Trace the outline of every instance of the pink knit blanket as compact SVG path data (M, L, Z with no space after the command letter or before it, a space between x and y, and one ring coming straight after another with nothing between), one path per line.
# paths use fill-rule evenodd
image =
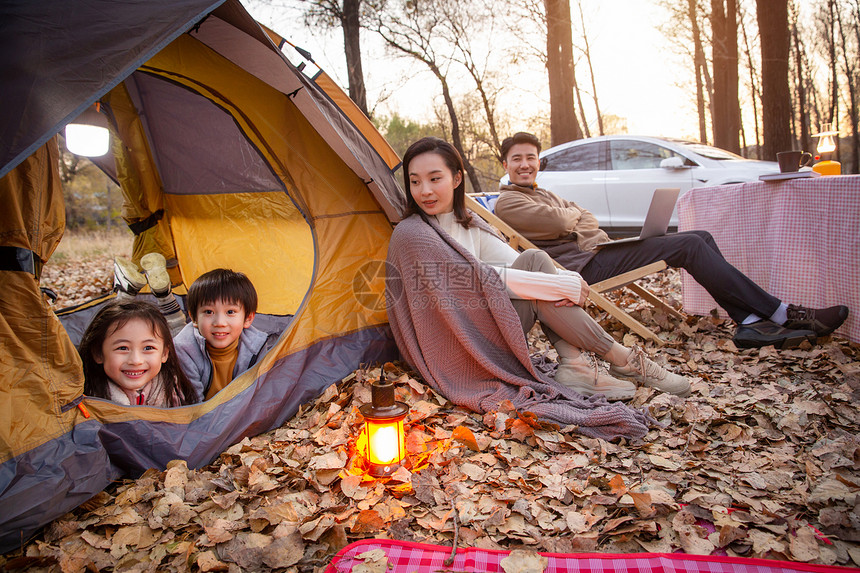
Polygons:
M531 412L540 418L563 425L576 425L579 432L587 436L607 439L644 437L653 419L645 413L621 404L610 404L602 396L585 397L537 372L531 362L521 323L511 303L503 283L496 271L478 260L439 226L432 217L426 222L417 214L396 225L389 245L386 287L388 317L396 341L405 360L413 366L433 388L454 403L480 413L497 410L503 400L510 400L520 412ZM485 225L476 215L473 224Z

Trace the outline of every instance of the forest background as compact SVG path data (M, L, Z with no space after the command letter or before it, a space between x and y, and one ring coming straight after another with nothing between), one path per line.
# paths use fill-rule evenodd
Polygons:
M709 143L753 159L775 159L775 152L790 149L815 150L815 133L827 122L840 132L835 159L842 162L842 173L859 173L860 0L611 0L605 3L564 0L242 0L253 16L310 54L309 74L317 63L334 77L373 121L398 153L419 137L433 134L451 141L465 158L471 190L493 190L502 173L497 154L502 138L517 130L536 132L547 147L580 138L619 133L677 137ZM65 190L67 226L70 230L98 230L122 227L120 190L88 161L62 150L61 172ZM284 52L295 64L307 59L287 45Z

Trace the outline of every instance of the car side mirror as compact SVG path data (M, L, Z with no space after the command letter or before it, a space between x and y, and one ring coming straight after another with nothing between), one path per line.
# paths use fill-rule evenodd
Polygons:
M662 160L660 163L660 168L671 169L680 169L684 167L684 162L681 158L677 156L673 156Z
M539 166L539 171L544 171L546 168L548 164L548 158L545 157L540 159Z

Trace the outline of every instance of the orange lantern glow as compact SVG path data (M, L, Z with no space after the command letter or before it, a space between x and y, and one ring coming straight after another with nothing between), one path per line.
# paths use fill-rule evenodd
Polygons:
M388 477L398 468L406 453L403 421L408 411L408 405L395 401L394 385L381 376L371 387L372 404L366 404L360 407L360 411L365 419L365 430L366 456L369 463L369 474L375 477Z

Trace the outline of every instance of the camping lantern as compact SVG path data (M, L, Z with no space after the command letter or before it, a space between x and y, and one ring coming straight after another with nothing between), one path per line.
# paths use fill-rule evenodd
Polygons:
M408 411L408 405L395 401L394 385L385 379L381 373L380 379L371 385L371 404L366 404L360 407L360 411L365 419L365 430L366 456L369 463L369 474L375 477L388 477L398 468L406 453L403 421Z
M66 147L71 152L77 155L89 157L95 157L104 155L109 151L110 137L107 119L100 111L101 103L96 102L77 117L73 122L66 125L65 132Z
M817 151L822 160L817 163L813 166L813 170L823 175L837 175L841 174L841 163L831 160L830 155L836 150L836 144L833 137L839 135L838 130L832 130L832 123L822 123L820 132L811 137L818 137Z

